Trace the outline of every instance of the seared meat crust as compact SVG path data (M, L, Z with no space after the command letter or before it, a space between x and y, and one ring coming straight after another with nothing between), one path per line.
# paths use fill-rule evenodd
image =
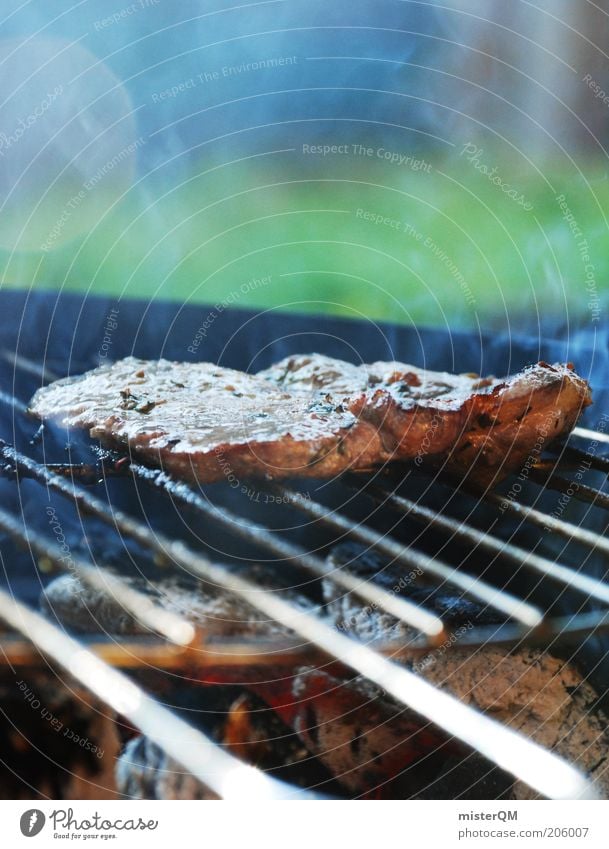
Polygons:
M505 379L433 372L396 362L381 362L357 366L318 355L288 357L259 375L292 393L325 392L329 397L340 398L345 406L379 431L385 454L378 462L395 459L444 463L448 470L460 476L468 473L480 483L487 483L517 469L531 457L531 465L552 440L572 429L584 408L591 403L590 388L586 381L575 373L571 365L539 363Z
M540 438L544 444L571 428L590 399L589 385L568 366L540 363L504 380L431 372L394 362L357 366L318 355L292 357L255 376L207 363L177 363L164 360L143 361L131 357L76 377L65 378L39 390L31 401L31 412L42 419L53 418L70 427L83 427L108 447L129 450L134 457L188 480L211 482L230 476L280 478L292 476L329 477L347 470L368 469L391 460L447 461L450 468L463 473L475 465L479 476L510 471L525 459Z

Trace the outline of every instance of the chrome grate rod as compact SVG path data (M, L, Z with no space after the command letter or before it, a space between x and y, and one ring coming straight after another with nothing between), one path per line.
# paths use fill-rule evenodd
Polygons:
M439 560L423 556L420 565L423 571L442 581L457 587L464 592L523 624L528 628L534 628L540 625L543 619L543 614L538 608L508 593L489 584L483 580L446 565ZM413 565L404 546L390 537L380 536L371 528L360 524L355 524L341 514L329 510L323 505L302 497L295 491L279 485L277 489L288 497L293 505L311 517L316 519L384 554L393 560L408 566Z
M231 573L228 569L215 565L183 543L150 533L149 527L119 511L111 511L102 503L40 467L41 480L61 484L60 490L143 546L206 581L244 599L256 609L341 663L379 686L403 704L437 725L447 733L472 747L541 794L550 798L596 798L594 787L582 774L563 760L520 734L491 719L435 687L416 674L389 660L370 647L346 637L314 614L300 610L274 593L269 593L255 584ZM30 466L34 471L38 465L31 461ZM100 662L91 652L90 657Z
M132 464L129 469L137 476L160 487L175 496L181 494L182 499L193 505L215 522L221 522L233 531L255 543L271 550L280 557L297 562L318 577L330 577L350 592L354 592L369 603L380 607L433 639L441 641L444 630L443 622L438 616L403 598L399 598L376 586L363 582L356 577L328 566L324 561L275 536L266 528L209 505L189 488L174 482L161 472L153 472L149 469ZM0 446L0 455L24 474L34 478L67 497L75 501L79 508L92 513L107 523L121 527L122 514L112 510L101 500L11 448Z
M388 660L374 650L343 635L310 613L298 610L275 594L261 592L259 587L219 566L214 566L190 550L182 543L162 540L163 546L168 545L171 556L184 566L243 598L262 612L379 686L399 701L433 722L453 737L464 742L548 798L598 798L593 785L570 765L525 737L466 705L429 683L419 676Z
M609 539L598 533L589 530L520 502L507 500L494 492L486 492L484 496L485 500L514 514L523 520L531 523L543 529L559 534L568 540L573 540L593 550L609 555Z
M594 430L578 426L575 426L570 433L567 438L575 438L590 441L595 441L609 444L609 433Z
M577 483L574 488L573 482L568 480L560 475L553 473L547 474L541 470L532 469L530 474L533 481L543 488L548 488L568 495L578 500L609 511L609 494L605 493L600 490L581 483Z
M377 498L388 504L393 508L418 520L436 526L460 539L465 540L511 560L519 566L530 568L550 578L577 590L588 596L609 605L609 585L588 576L569 567L555 562L533 552L497 538L472 526L438 513L428 508L380 487L373 485L367 489Z
M287 799L313 799L315 794L285 784L236 758L199 731L165 708L130 679L104 662L91 651L40 615L13 598L5 590L0 590L0 619L28 639L41 654L55 661L104 703L123 716L183 767L221 798L270 800Z
M138 622L148 629L164 637L177 645L185 646L191 644L196 636L196 631L190 622L155 603L146 595L133 589L127 582L104 567L91 564L77 557L70 556L69 563L65 562L66 558L57 544L47 542L38 534L29 530L25 531L17 519L10 513L0 507L0 528L21 544L27 546L38 556L46 558L60 571L71 573L84 584L111 597Z

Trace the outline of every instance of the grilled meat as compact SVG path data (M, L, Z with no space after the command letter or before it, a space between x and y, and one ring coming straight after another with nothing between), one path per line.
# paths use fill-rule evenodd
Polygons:
M531 463L553 439L571 430L583 409L592 402L588 383L575 374L571 365L538 363L511 377L500 379L428 371L396 362L382 362L358 366L318 355L301 355L287 358L258 375L293 393L325 392L329 397L341 399L344 406L378 429L386 453L378 460L397 459L446 463L448 470L461 475L475 469L474 477L481 482L488 482L518 468L533 453Z
M86 427L107 446L131 451L138 458L187 479L210 483L228 476L281 478L292 475L331 475L349 467L371 466L383 451L379 435L373 426L357 420L356 415L318 394L292 394L259 377L209 364L180 364L162 360L149 362L128 358L108 367L99 368L78 378L59 381L39 391L32 401L31 411L42 418L56 418L69 427Z
M32 400L30 411L42 419L54 419L69 427L83 427L109 447L129 450L135 457L188 480L211 482L227 477L262 477L279 479L291 476L329 477L347 470L363 470L393 460L447 462L449 468L462 474L475 465L479 479L505 474L525 460L532 450L569 430L590 400L589 385L568 366L540 363L504 380L430 372L394 362L357 366L317 355L290 358L255 376L205 363L191 364L128 358L77 377L60 380L38 391Z

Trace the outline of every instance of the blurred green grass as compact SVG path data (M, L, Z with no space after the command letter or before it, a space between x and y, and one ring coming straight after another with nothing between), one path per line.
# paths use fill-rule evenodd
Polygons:
M166 174L162 183L142 182L109 209L105 198L98 208L83 215L87 231L47 251L2 251L3 286L94 292L116 297L163 298L210 305L226 299L235 306L325 313L409 323L502 326L522 320L530 324L537 313L557 321L590 318L590 300L579 242L587 240L596 289L602 298L609 271L605 210L609 210L609 184L606 171L590 162L584 177L556 168L526 174L504 165L501 178L518 188L533 208L528 212L462 159L447 163L435 163L429 174L382 163L355 163L339 157L281 170L263 160L224 167L207 162L174 181ZM563 192L582 236L575 239L555 198Z

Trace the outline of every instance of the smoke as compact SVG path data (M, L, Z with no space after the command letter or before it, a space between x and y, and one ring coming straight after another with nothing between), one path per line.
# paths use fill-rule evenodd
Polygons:
M3 282L212 303L252 276L273 278L273 285L249 295L245 305L326 312L443 326L512 328L596 321L592 300L603 310L609 259L599 246L605 234L606 180L601 129L607 122L599 37L608 20L588 5L579 15L570 3L507 4L492 0L458 0L450 7L406 0L381 6L369 0L349 4L271 0L241 6L137 0L110 10L101 0L93 0L69 13L39 2L16 9L5 25L4 49L0 51L1 97L0 176L7 225L3 230ZM563 195L583 237L575 241L556 197Z

